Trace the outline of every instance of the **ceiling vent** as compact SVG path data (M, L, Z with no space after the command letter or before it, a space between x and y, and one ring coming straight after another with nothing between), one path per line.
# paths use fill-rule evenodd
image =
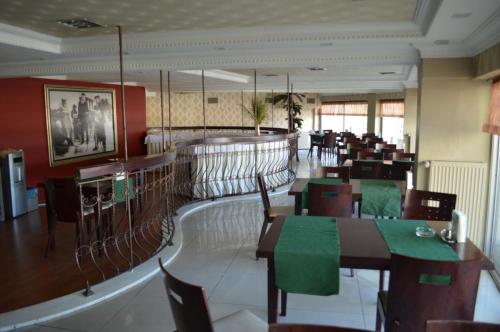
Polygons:
M449 40L435 40L434 43L436 45L447 45L449 44Z
M466 18L470 16L471 16L472 13L470 12L464 12L462 13L455 13L451 15L451 18Z
M207 103L210 104L218 104L218 97L208 97L207 99Z
M309 69L311 71L326 71L327 69L327 68L316 66L312 66L314 67L310 67L306 68Z
M57 21L57 24L58 23L65 26L82 30L87 29L99 27L103 27L103 26L94 22L87 20L89 19L83 18L74 18L72 19L62 19Z
M386 72L379 72L380 75L392 75L396 73L393 71L388 71Z

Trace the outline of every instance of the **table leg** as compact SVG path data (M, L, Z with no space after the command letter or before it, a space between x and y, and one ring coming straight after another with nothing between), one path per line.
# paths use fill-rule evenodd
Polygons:
M278 308L278 290L275 283L274 262L271 262L268 258L268 324L272 324L277 322Z
M286 316L287 308L287 292L281 290L281 311L280 316Z
M295 195L295 215L301 215L302 213L302 196L300 193L299 195Z
M385 278L384 270L380 270L379 273L379 290L381 293L384 289L384 276Z

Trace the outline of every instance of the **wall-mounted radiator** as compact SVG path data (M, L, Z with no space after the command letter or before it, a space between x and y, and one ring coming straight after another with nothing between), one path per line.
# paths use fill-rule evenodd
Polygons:
M487 181L488 172L487 163L483 162L467 162L445 161L430 161L429 183L428 184L429 191L448 193L452 193L457 195L456 209L463 211L466 215L468 220L467 231L467 235L479 248L483 248L483 243L486 223Z

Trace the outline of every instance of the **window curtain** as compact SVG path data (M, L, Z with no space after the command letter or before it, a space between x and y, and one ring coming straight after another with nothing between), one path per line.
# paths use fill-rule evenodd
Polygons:
M492 134L496 135L500 135L500 78L497 78L493 83L491 93L488 118L486 122L483 126L483 131Z
M380 114L381 112L381 117L398 117L403 118L404 116L404 101L400 100L384 100L380 102L381 107Z
M367 116L368 110L368 102L334 102L332 103L326 103L322 104L320 112L321 115L336 115L357 116Z

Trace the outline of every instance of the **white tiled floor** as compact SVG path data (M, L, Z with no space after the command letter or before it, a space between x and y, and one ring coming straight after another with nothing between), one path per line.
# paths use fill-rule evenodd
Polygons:
M204 286L209 300L211 315L215 319L245 308L266 320L266 288L267 280L265 260L255 261L256 243L262 221L261 200L255 200L239 200L195 212L185 219L182 226L185 241L180 256L167 268L175 275L187 281ZM38 325L26 330L43 332L58 331L173 331L175 327L165 293L161 275L157 275L146 283L127 292L107 302L70 316ZM340 294L328 298L289 294L289 307L287 316L278 318L280 322L300 322L354 327L373 330L375 325L376 297L378 286L378 271L356 270L355 277L351 278L348 270L341 270ZM483 272L481 279L476 308L476 320L500 323L500 294L487 273ZM316 166L317 161L303 162L307 159L303 156L298 172L298 177L309 177L311 168ZM271 199L274 204L293 204L291 198L284 194Z

